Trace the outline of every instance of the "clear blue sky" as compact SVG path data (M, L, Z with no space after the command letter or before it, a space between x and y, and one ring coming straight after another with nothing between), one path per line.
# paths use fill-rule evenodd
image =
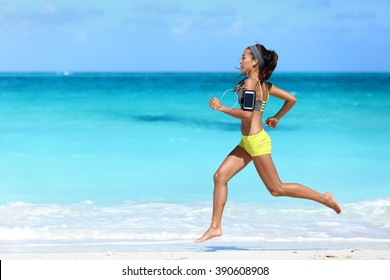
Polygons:
M0 0L0 71L234 71L242 52L247 46L259 42L279 53L278 71L390 71L390 0L299 0L295 1L269 0L249 0L243 1L209 0L184 1L179 0L5 0Z

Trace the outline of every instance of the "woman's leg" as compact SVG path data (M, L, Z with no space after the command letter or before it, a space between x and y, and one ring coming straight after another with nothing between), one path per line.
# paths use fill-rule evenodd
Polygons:
M269 191L273 196L286 196L290 197L307 199L315 201L320 203L334 210L337 214L341 214L341 208L333 197L333 195L329 192L322 194L300 184L294 183L283 183L281 182L275 167L273 163L272 158L270 154L266 154L258 157L253 158L254 164L258 173L265 185Z
M222 216L225 204L227 200L228 188L227 182L235 175L240 171L250 162L251 162L252 158L241 146L237 146L227 157L223 162L214 175L214 187L213 210L212 219L210 227L204 234L203 236L196 240L196 242L203 242L212 238L217 237L222 235L222 230L221 226Z

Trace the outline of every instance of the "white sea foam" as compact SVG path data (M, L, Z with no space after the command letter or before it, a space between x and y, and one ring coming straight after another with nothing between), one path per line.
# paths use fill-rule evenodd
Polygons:
M81 203L68 205L46 204L33 204L22 202L8 203L0 206L0 248L32 246L65 246L72 243L94 245L117 244L138 245L175 244L182 242L191 242L202 234L209 224L212 209L209 202L175 203L145 203L127 202L119 205L103 206L97 205L92 201L88 200ZM297 209L272 205L262 206L252 204L232 202L227 205L223 221L225 237L230 242L351 242L380 243L385 247L390 248L390 198L344 204L342 215L337 215L324 207Z

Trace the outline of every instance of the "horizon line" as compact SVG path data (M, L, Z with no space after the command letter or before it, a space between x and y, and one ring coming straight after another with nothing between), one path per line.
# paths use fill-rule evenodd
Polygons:
M123 71L117 70L79 70L74 71L70 70L34 70L28 71L24 70L20 71L4 71L0 70L0 75L3 74L60 74L66 75L79 74L87 74L91 73L102 74L106 73L113 74L204 74L240 74L239 71L189 71L185 70L179 71L133 71L127 70ZM390 74L390 71L332 71L326 71L323 70L319 71L276 71L272 74L320 74L324 73L343 74Z

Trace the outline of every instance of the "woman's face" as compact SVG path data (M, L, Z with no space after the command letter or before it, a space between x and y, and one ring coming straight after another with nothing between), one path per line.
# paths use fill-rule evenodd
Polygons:
M240 65L241 71L243 74L247 74L248 73L252 70L255 60L254 60L251 52L249 49L245 49L245 50L242 55L242 57L240 61Z

